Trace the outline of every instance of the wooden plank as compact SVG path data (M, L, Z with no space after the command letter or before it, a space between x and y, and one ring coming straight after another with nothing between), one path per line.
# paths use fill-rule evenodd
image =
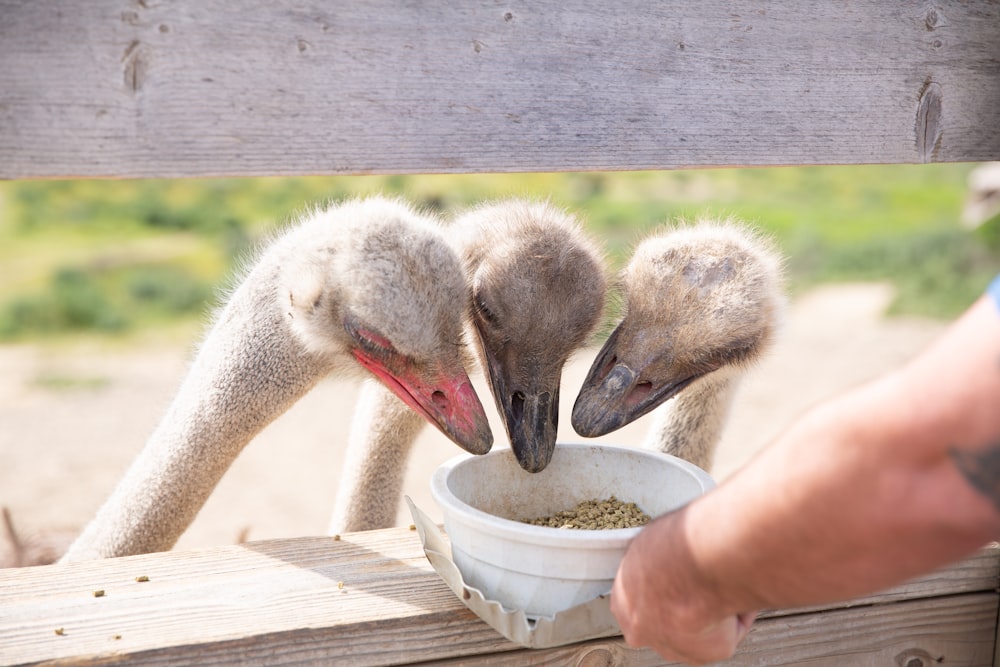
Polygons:
M84 664L123 662L206 665L233 662L250 665L330 663L359 665L396 664L457 658L522 652L469 612L451 593L426 561L415 533L404 528L345 535L339 542L323 537L267 541L199 550L171 552L67 565L0 570L0 665L36 664L51 660L77 660ZM906 612L919 631L914 636L947 637L954 629L941 614L958 616L965 605L976 618L989 615L990 657L997 609L987 613L977 597L981 591L994 595L1000 566L1000 549L993 546L968 561L884 594L846 603L816 615L826 619L842 612L882 615L884 610L923 599L956 599L954 610L931 614L943 635L927 631L918 612ZM765 613L758 628L802 628L804 613L785 614ZM851 614L838 630L862 631ZM614 647L615 653L627 650L620 641L579 647ZM877 628L880 621L870 620L860 624ZM546 654L532 651L532 661ZM821 633L822 624L807 632ZM968 627L980 628L978 619ZM524 664L522 656L511 664Z
M929 598L771 619L754 628L732 661L723 664L742 665L789 665L873 667L892 665L907 667L930 667L934 665L991 666L992 661L998 597L994 592L937 598Z
M854 606L883 604L912 599L931 597L946 594L955 594L1000 589L1000 545L993 543L968 558L887 590L845 601L785 610L771 610L764 612L763 616L776 616L802 613Z
M356 3L246 1L193 0L159 3L131 0L86 0L64 7L58 3L0 0L0 178L69 177L145 177L363 173L630 170L701 166L845 163L909 163L1000 159L1000 39L1000 4L990 0L831 3L824 0L778 3L755 0L688 0L663 4L636 0L445 1L418 3L384 0Z
M0 664L31 664L48 660L86 657L95 664L129 655L142 662L209 664L237 661L243 664L268 664L276 652L305 662L337 659L338 664L373 665L408 662L454 655L455 646L472 653L516 648L461 605L428 564L414 532L398 529L346 535L340 541L324 538L267 541L187 552L170 552L75 564L0 571ZM149 582L135 582L136 576L148 576ZM93 597L94 590L104 590L103 597Z
M995 625L994 656L993 661L993 667L1000 667L1000 609L998 609L997 621Z
M997 667L1000 666L1000 611L998 611L998 617L995 629L994 654L993 663L993 667Z
M911 601L880 606L831 611L758 621L733 658L713 664L731 667L783 666L838 667L881 667L889 665L904 667L926 667L950 665L965 667L992 667L994 622L998 606L998 595L984 594ZM679 663L667 662L650 651L630 648L620 639L594 641L552 649L534 651L526 650L489 656L474 656L424 663L428 667L444 667L502 665L627 665L631 667L676 667Z

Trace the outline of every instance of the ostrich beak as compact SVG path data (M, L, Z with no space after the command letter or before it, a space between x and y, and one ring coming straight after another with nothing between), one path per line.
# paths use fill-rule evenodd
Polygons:
M505 427L511 443L511 447L520 466L528 472L540 472L548 465L554 452L557 434L560 379L561 364L554 367L554 372L537 369L537 364L523 363L515 349L509 347L496 354L484 346L482 350L487 373L498 410L503 417ZM531 368L531 372L520 372L518 368Z
M355 329L345 322L345 327L360 345L352 350L354 358L410 407L423 416L451 440L470 453L480 455L489 452L493 443L493 435L482 405L465 370L457 360L453 365L443 362L431 367L420 364L393 349L389 343L371 332ZM384 344L374 346L373 341Z
M627 345L620 341L620 326L608 338L592 365L575 402L571 419L574 430L583 437L596 437L608 434L648 413L680 392L692 382L704 374L669 373L659 378L645 378L644 373L650 365L627 361Z
M355 358L409 406L423 416L451 440L470 453L480 455L489 452L493 443L493 435L482 405L465 370L458 371L439 368L428 372L420 369L409 359L400 355L389 365L356 349Z

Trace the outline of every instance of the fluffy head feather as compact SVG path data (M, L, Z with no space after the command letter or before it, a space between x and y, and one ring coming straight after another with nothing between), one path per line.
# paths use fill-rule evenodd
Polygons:
M636 336L632 343L637 346L647 346L650 357L667 348L673 357L700 363L752 363L771 341L774 327L783 305L782 272L779 256L770 240L752 228L728 221L701 221L665 229L640 243L622 274L621 281L625 297L625 327L633 329L641 327L650 333L646 336Z
M551 356L561 367L569 353L585 343L596 327L603 311L607 281L602 250L583 231L576 218L546 202L507 200L483 205L465 214L456 225L458 245L471 280L473 310L492 322L503 337L533 351L534 361L545 362L538 355Z
M417 212L401 201L379 198L350 201L313 214L278 242L285 247L280 265L279 296L287 307L294 334L310 352L322 355L348 339L342 323L348 313L387 340L402 354L417 360L442 356L442 346L452 347L449 357L461 346L463 313L457 305L465 302L468 291L459 260L443 239L437 220Z

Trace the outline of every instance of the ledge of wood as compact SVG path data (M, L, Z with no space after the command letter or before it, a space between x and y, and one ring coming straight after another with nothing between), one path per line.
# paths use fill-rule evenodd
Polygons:
M367 665L458 662L462 664L524 664L528 657L537 664L563 664L587 657L597 664L662 665L651 651L628 648L620 637L531 652L507 641L465 608L432 570L413 530L391 529L343 535L340 540L324 537L264 541L201 550L177 551L67 565L0 570L0 665L22 665L50 663L85 665L121 664L212 665L223 663L282 665L332 664ZM968 560L886 592L836 605L764 614L730 664L793 664L839 657L853 665L898 664L899 656L945 657L948 664L992 666L998 604L997 585L1000 578L1000 548L993 545Z
M359 3L249 1L233 6L189 0L160 3L109 0L74 4L72 11L58 11L48 3L0 0L0 178L99 177L628 170L718 166L949 162L1000 159L1000 38L1000 4L990 0L765 3L758 0L687 0L660 4L643 0L559 0L498 4L490 0L417 3L387 0Z

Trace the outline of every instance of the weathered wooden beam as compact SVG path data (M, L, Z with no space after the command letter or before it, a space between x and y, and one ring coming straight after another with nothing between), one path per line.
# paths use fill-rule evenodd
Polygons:
M135 661L200 664L216 663L273 664L266 656L285 653L287 662L337 660L338 664L376 665L448 657L460 646L471 652L517 648L463 607L427 563L415 532L400 529L347 535L337 542L328 537L258 542L189 552L178 551L68 565L0 571L0 665L29 664L45 660L86 657L98 662L109 657L134 656ZM95 590L104 590L104 596L94 597ZM144 575L149 581L134 581Z
M968 667L992 667L993 633L991 615L997 612L998 596L992 592L973 596L908 601L877 608L854 608L797 616L793 619L764 618L756 623L750 634L731 659L711 664L729 667L799 667L884 667L892 664L907 667L931 667L940 664ZM524 650L498 655L482 655L422 663L420 667L446 667L490 665L627 665L631 667L677 667L677 663L666 662L650 651L631 649L619 639L594 641L539 651Z
M778 3L755 0L689 0L667 3L591 0L401 2L389 0L354 3L193 0L159 3L142 0L88 0L66 3L0 0L0 178L71 177L133 177L369 173L631 170L730 165L909 163L1000 159L1000 4L990 0L831 3L824 0Z
M76 564L0 570L0 665L32 665L61 660L83 665L119 664L378 665L441 661L445 664L526 664L526 654L465 609L427 563L416 534L403 528L344 535L341 540L323 537L267 541L199 550L170 552ZM908 664L887 659L907 653L948 656L947 664L984 665L992 664L1000 570L1000 548L993 546L965 561L890 591L822 608L765 613L731 664L852 664ZM647 665L663 663L651 651L629 649L620 638L530 652L531 664L573 664L589 654L619 656L622 664Z

